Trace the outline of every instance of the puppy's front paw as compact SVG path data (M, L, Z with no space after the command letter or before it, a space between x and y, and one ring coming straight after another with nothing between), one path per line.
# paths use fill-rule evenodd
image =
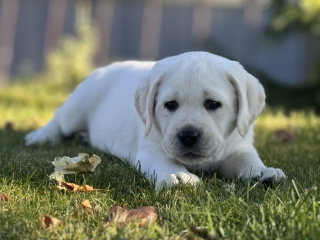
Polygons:
M286 176L281 169L277 168L265 167L251 167L253 168L243 171L242 173L239 177L242 179L246 179L249 178L254 179L261 180L262 183L271 184L274 182L280 182L286 178Z
M286 178L286 176L282 170L278 168L265 168L261 171L262 173L261 181L264 183L269 185L273 183L274 182L280 182Z
M157 188L165 186L172 186L180 183L185 184L189 184L194 185L198 182L200 181L199 177L191 173L187 172L178 172L170 174L169 174L160 178L158 178L156 183L157 187Z

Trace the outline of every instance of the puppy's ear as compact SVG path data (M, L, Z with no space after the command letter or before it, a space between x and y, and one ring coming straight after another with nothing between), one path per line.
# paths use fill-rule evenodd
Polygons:
M145 77L139 85L134 95L134 100L136 109L138 112L143 122L145 123L146 127L145 131L145 135L146 137L149 133L151 129L154 118L155 98L162 78L160 74L151 73L149 76Z
M138 86L138 87L134 94L134 101L135 107L143 122L146 124L147 118L146 108L147 104L146 105L148 94L149 94L150 84L149 77L145 77L140 83Z
M266 98L263 86L259 82L257 79L247 72L245 70L238 62L232 62L232 69L229 73L229 78L231 82L235 88L237 93L238 103L237 127L240 134L243 138L247 134L249 127L262 111L265 105L265 100Z

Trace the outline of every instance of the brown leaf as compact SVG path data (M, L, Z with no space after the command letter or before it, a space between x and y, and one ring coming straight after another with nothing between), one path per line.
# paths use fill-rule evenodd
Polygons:
M273 140L277 142L291 142L293 139L293 137L291 133L285 130L281 129L276 131L275 131L273 136Z
M72 192L76 192L78 191L82 192L89 191L93 191L102 190L100 189L92 189L94 188L88 185L80 186L76 184L72 183L65 182L61 181L57 187L58 189L63 190L68 190Z
M46 214L46 215L43 216L41 220L42 225L47 228L51 227L55 227L62 223L62 221L56 218Z
M148 207L143 207L136 209L129 210L129 213L126 219L126 222L129 222L139 220L139 225L142 226L149 223L150 222L155 222L157 218L156 207L152 206L146 206Z
M122 208L117 204L115 204L115 205L111 207L108 213L108 214L105 219L104 224L104 225L108 225L113 219L115 222L120 224L125 223L126 218L128 214L128 210L126 208Z
M71 183L66 182L62 182L62 180L57 187L58 189L63 190L69 190L73 192L77 192L79 188L79 185Z
M8 201L9 199L10 198L6 195L0 192L0 199L4 201Z
M92 189L94 188L88 185L83 185L85 186L80 186L79 189L79 191L84 192L85 191L89 191L100 190L102 189Z
M193 225L190 229L192 233L196 234L195 235L200 237L206 240L215 240L219 239L207 230L207 229L194 226Z
M155 222L157 218L157 214L156 212L157 208L153 206L141 207L142 208L128 210L126 207L122 208L117 204L115 204L109 211L108 215L106 216L104 226L108 225L111 221L113 221L121 226L122 225L135 221L139 221L139 226L142 226L149 223L150 222Z

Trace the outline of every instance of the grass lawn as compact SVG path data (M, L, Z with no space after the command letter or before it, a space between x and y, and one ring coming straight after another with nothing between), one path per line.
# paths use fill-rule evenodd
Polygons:
M320 239L320 196L318 186L320 178L320 117L308 112L298 112L285 116L281 111L268 109L259 117L255 127L255 145L266 165L282 168L288 177L283 183L271 189L265 189L260 183L246 182L234 182L235 188L229 192L225 185L232 183L209 176L202 176L203 182L195 188L188 186L178 186L158 192L154 191L154 186L128 164L89 147L85 146L74 140L52 146L50 145L25 147L23 137L29 131L45 124L52 116L55 109L66 99L67 91L59 91L45 85L32 82L12 86L0 91L0 192L9 195L9 201L0 201L0 239L154 239L202 239L190 233L190 227L195 226L206 227L218 239ZM75 156L82 152L100 155L102 162L93 174L67 176L65 180L80 184L85 183L103 191L71 193L58 190L55 182L49 180L49 176L54 170L50 162L57 156ZM156 206L158 210L158 222L140 228L136 222L120 228L114 225L103 228L103 221L110 207L116 203L133 208L144 206ZM278 129L286 129L294 135L293 141L288 143L279 143L272 140L273 132ZM63 221L61 225L50 230L44 228L40 221L43 214L49 214ZM84 216L78 206L84 199L88 199L93 207L98 206L99 210L91 217ZM14 123L13 129L5 129L5 124L10 121Z

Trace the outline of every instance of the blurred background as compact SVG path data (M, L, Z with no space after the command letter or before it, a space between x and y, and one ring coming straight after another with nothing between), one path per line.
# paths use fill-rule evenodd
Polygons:
M246 69L260 80L266 89L268 106L281 106L285 110L308 108L320 113L320 0L314 0L111 0L0 0L0 88L32 81L37 81L49 84L51 89L63 87L69 92L96 68L113 62L132 59L143 60L156 60L189 51L208 51L240 62Z

